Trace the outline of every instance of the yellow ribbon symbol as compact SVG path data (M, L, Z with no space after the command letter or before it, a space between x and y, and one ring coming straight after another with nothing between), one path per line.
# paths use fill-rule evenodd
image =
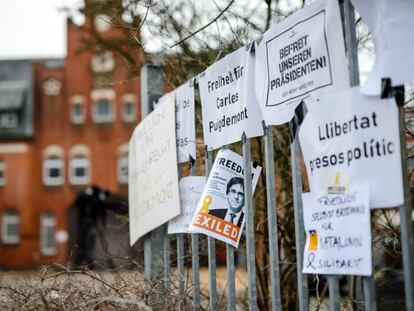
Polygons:
M212 198L211 195L206 195L203 200L203 204L201 208L200 207L200 211L206 213L206 214L209 213L209 206L212 202Z
M340 182L340 173L338 173L340 172L336 173L335 178L334 186L338 186Z

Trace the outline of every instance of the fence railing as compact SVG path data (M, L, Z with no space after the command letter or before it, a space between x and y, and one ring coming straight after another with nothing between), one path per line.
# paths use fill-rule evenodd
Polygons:
M271 306L272 310L282 310L281 286L277 219L275 167L274 142L274 127L265 125L263 138L265 163L268 239ZM303 262L303 251L305 244L305 235L302 202L302 191L301 151L298 138L293 137L290 148L296 247L296 260L298 304L300 311L309 310L308 275L301 273ZM400 219L406 310L414 311L414 269L411 203L407 172L403 109L400 105L400 136L404 183L405 203L399 207ZM165 290L170 290L171 284L170 240L164 225L145 236L145 277L152 278L163 270ZM248 304L249 310L257 310L256 257L255 240L254 205L251 178L244 178L246 225L245 233L246 241L247 282ZM349 0L342 0L340 3L351 85L359 85L359 72L354 9ZM150 106L163 91L162 74L159 67L147 65L142 69L141 78L144 87L142 91L143 118L151 110ZM201 235L194 233L188 235L191 239L191 290L194 309L201 307L200 281L200 256L199 251L200 239L206 239ZM217 310L218 306L216 246L215 238L207 237L209 310ZM227 296L227 310L236 310L235 255L234 246L226 245ZM363 286L364 306L366 310L377 310L375 281L373 276L369 277L357 277L356 283ZM176 247L178 279L178 292L183 295L187 286L184 275L186 268L184 264L185 251L184 246L185 234L178 234ZM327 277L328 281L330 310L341 310L341 300L339 278L333 275ZM244 168L244 176L250 176L251 150L250 140L244 134L241 138ZM204 154L205 174L208 178L213 162L213 152L206 149ZM190 175L196 175L196 160L190 159Z

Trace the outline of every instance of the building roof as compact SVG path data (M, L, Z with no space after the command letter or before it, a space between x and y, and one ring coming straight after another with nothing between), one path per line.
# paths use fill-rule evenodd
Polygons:
M0 82L0 110L5 110L18 109L22 107L26 99L27 93L28 95L29 87L28 82L24 81L8 81L4 82Z

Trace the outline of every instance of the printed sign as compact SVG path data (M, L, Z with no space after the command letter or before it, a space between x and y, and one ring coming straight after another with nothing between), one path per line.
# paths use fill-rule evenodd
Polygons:
M256 52L256 92L265 121L267 125L276 125L288 122L292 119L295 107L304 98L312 94L330 92L349 87L349 76L343 38L341 20L339 12L338 1L328 1L324 0L315 2L298 11L270 29L263 35L263 39L257 43Z
M194 90L194 85L190 81L181 86L175 91L176 97L176 142L178 154L178 163L188 162L190 155L194 160L196 157L196 149L195 126Z
M367 276L372 274L371 236L371 231L369 201L369 191L368 184L361 186L351 185L346 194L303 193L303 200L304 222L306 234L306 242L304 252L303 273L320 274L361 275Z
M337 178L358 183L368 182L371 190L370 204L372 208L400 206L403 202L402 168L401 168L398 112L398 108L394 99L381 99L377 97L369 97L361 94L358 86L344 91L336 92L314 100L306 102L308 111L298 133L312 192L324 189Z
M193 217L190 229L207 235L237 247L244 227L245 221L244 205L245 203L243 169L243 160L241 156L229 150L221 150L217 155L211 172L209 176L201 199L198 204L196 212ZM260 166L252 167L252 189L255 189L261 169Z
M180 180L179 186L181 214L168 222L168 234L185 233L189 233L188 229L191 222L194 214L196 210L197 205L201 197L203 190L205 186L205 176L188 176L190 177L185 177Z
M414 48L414 43L412 31L414 28L414 1L410 0L376 1L352 0L353 3L364 21L368 26L373 37L375 48L375 63L369 76L362 88L362 92L369 95L377 95L381 94L381 82L382 78L391 78L391 82L395 86L414 81L414 60L412 56Z
M140 237L178 215L180 211L176 143L175 129L175 106L173 93L162 100L154 111L141 121L135 129L129 144L129 209L130 240L132 246Z
M253 86L255 60L255 56L243 47L210 66L205 72L200 75L199 83L202 107L204 140L206 145L210 148L218 148L226 144L230 144L241 140L244 131L247 137L263 136L262 118L260 110L257 103L256 96Z

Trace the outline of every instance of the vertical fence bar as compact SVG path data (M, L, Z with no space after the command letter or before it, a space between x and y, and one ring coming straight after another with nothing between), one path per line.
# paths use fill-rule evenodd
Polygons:
M350 79L351 86L356 86L360 84L359 76L358 53L355 24L355 11L353 6L349 0L342 0L342 16L344 28L345 36L345 44L346 48L349 67ZM375 281L373 275L368 277L362 277L363 281L365 308L367 310L373 311L377 309L376 300L375 285Z
M303 212L302 191L301 169L300 154L300 147L298 139L294 138L291 144L291 152L292 174L293 191L294 207L295 229L297 268L297 276L299 300L299 310L304 311L309 309L308 280L307 275L302 273L301 273L303 265L303 253L305 242Z
M327 279L328 279L329 295L329 309L332 311L340 311L340 295L339 284L339 280L337 276L328 276Z
M180 233L176 235L177 242L176 240L177 246L176 244L177 250L177 269L178 283L178 287L179 295L183 295L185 290L185 286L184 267L184 234ZM180 180L182 177L182 168L179 164L178 167L178 174Z
M171 265L171 248L169 235L167 233L168 228L168 224L167 222L164 226L163 246L164 264L164 285L165 295L167 296L170 291L171 287L170 281Z
M249 310L257 310L257 300L256 277L255 254L254 225L254 216L253 199L251 171L251 143L249 138L243 133L242 138L244 177L245 202L246 226L246 241L247 263L248 285Z
M271 291L272 311L281 311L280 277L279 266L278 233L276 207L275 178L274 155L273 133L271 125L268 127L264 126L264 138L265 158L266 180L267 208L269 242L270 262Z
M149 64L145 64L141 69L141 115L144 119L153 109L153 104L162 96L164 87L163 76L163 67ZM164 255L163 242L164 235L166 234L164 226L161 226L145 235L144 240L144 256L145 276L147 280L155 280L163 270L163 261Z
M234 247L226 243L226 261L227 283L227 310L231 311L235 311L236 309L236 300L235 277L235 262L234 251L235 251ZM229 145L225 145L222 149L230 149Z
M411 195L409 187L408 178L406 140L404 128L405 128L404 107L403 109L404 96L404 92L402 88L402 94L397 94L396 99L400 107L399 112L400 140L401 156L404 192L404 204L399 207L401 232L401 237L403 261L404 280L406 308L407 311L414 311L414 289L413 285L414 275L413 241L412 218L412 210Z
M217 310L217 295L216 272L216 248L215 239L211 237L207 237L208 247L208 260L209 282L209 300L210 310L213 311ZM213 161L212 160L212 151L209 151L206 146L205 170L207 179L211 170Z
M199 268L200 270L199 261L199 237L197 233L192 233L191 236L192 263L192 303L194 310L200 309L200 285ZM193 163L190 160L191 166L190 173L191 177L196 175L196 164L195 159Z
M184 294L185 288L184 266L184 234L180 233L181 234L177 234L177 260L178 280L178 286L179 294L182 295Z
M226 256L227 278L227 285L228 291L227 306L227 310L231 311L235 311L236 309L236 299L235 278L235 266L234 247L228 244L226 244Z

